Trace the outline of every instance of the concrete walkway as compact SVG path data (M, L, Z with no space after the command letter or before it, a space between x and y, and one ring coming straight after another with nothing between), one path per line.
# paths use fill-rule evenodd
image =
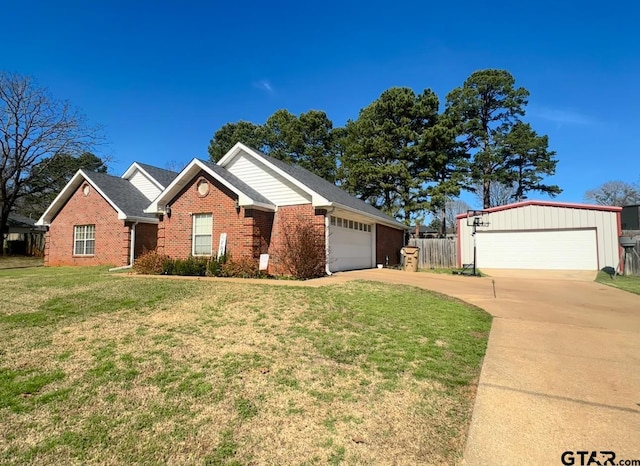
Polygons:
M561 454L568 450L579 451L606 450L615 452L617 459L640 459L640 296L625 292L574 276L561 278L544 275L512 278L505 274L491 278L465 277L375 269L341 273L323 280L325 284L351 279L363 279L418 286L456 297L482 308L495 317L483 366L463 463L470 465L561 465ZM606 456L598 456L599 461L604 462Z

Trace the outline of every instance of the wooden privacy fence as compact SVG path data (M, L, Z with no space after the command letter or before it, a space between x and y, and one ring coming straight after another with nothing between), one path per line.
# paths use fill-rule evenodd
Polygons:
M413 238L409 240L409 246L414 246L419 248L419 255L418 268L453 268L457 267L457 248L455 239L417 239Z
M636 243L634 249L630 250L626 253L625 274L630 275L635 275L640 276L640 239L636 237ZM622 260L625 260L625 256L622 252Z

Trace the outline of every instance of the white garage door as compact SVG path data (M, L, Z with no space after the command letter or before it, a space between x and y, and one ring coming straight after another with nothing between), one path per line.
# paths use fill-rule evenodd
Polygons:
M477 232L477 264L480 269L538 269L561 270L598 270L596 230L591 228L586 230L559 230L537 231L501 232Z
M357 269L370 268L374 266L373 251L372 245L373 237L372 231L374 225L369 225L346 219L332 217L329 236L329 268L332 272Z

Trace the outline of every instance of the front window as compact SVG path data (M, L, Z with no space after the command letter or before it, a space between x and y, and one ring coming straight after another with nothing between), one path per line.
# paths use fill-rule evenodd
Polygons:
M74 227L74 255L94 255L95 245L95 225L81 225Z
M210 256L212 253L212 214L193 214L193 256Z

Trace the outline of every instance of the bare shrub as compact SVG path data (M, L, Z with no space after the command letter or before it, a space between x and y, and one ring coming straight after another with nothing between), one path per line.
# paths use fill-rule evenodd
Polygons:
M285 272L298 279L305 280L324 276L326 255L324 237L321 230L318 226L314 225L310 218L298 217L297 221L289 228L284 229L283 234L283 242L277 253L278 260Z
M230 257L220 267L222 276L228 277L249 278L257 278L261 276L257 262L255 259L246 257L241 257L237 259Z
M155 251L149 251L142 254L142 255L135 259L133 266L133 270L142 274L152 274L159 275L164 272L164 264L169 258L167 255L160 254Z

